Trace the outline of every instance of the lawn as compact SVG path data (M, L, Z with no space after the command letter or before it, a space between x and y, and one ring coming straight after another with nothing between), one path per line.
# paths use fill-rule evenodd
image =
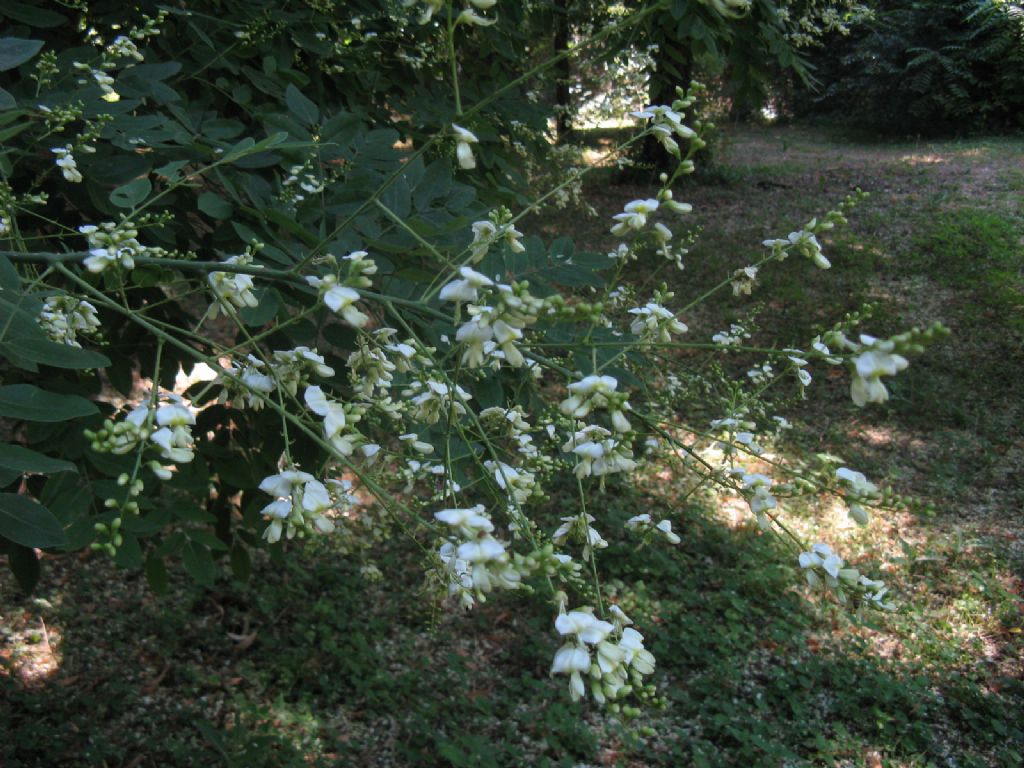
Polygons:
M248 583L233 582L225 571L209 591L172 569L167 596L153 595L141 573L120 571L104 556L46 557L44 577L33 597L22 597L5 568L0 578L0 753L1 765L452 766L799 766L1018 766L1024 763L1024 517L1024 141L996 138L964 142L876 144L800 127L725 129L711 167L677 188L676 199L693 203L692 225L703 229L681 272L640 262L628 278L637 285L664 280L679 297L692 297L758 256L762 239L784 236L859 187L871 194L824 244L833 269L813 272L794 260L770 268L752 297L722 299L686 319L695 337L743 320L757 337L801 345L844 313L870 308L870 328L879 336L939 320L953 332L893 381L890 403L860 411L850 403L846 378L817 374L805 400L785 408L794 428L774 449L779 455L834 455L905 497L905 510L875 515L870 529L857 528L828 504L787 510L798 532L831 542L892 584L901 608L894 614L856 616L805 590L793 556L728 503L685 494L686 482L672 466L654 467L631 485L611 484L596 512L610 529L643 510L670 519L684 540L676 548L608 549L604 557L619 579L604 588L643 628L658 662L658 695L634 715L570 703L564 680L547 675L557 642L543 598L497 596L469 614L436 602L422 575L417 546L402 536L341 549L325 539L292 548L284 562L257 557ZM525 229L549 237L569 235L599 253L614 247L608 218L630 200L650 196L651 188L600 169L587 180L586 199L600 214L592 219L572 210L535 217ZM553 523L574 498L574 488L553 487L546 520Z

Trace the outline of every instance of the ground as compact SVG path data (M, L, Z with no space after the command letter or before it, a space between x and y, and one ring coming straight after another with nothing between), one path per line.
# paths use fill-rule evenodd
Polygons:
M821 273L793 260L767 272L751 300L725 299L687 319L695 335L750 317L763 336L800 344L847 312L874 304L867 330L883 335L939 320L953 331L894 381L890 403L861 411L849 403L846 378L816 372L806 400L786 407L795 429L773 449L781 456L832 453L912 501L906 511L876 514L871 528L859 530L829 503L788 510L799 532L832 542L892 584L901 606L895 615L855 616L804 589L790 553L756 530L736 503L679 503L680 488L669 466L654 470L633 487L613 486L596 512L610 529L642 508L672 518L684 541L676 548L607 551L608 565L621 579L605 590L638 621L659 661L655 678L665 702L632 720L569 702L564 681L547 675L556 642L542 598L496 599L466 615L431 601L409 546L398 538L375 547L385 578L367 584L359 555L338 551L323 541L293 550L282 564L258 557L248 585L224 578L205 591L174 571L168 596L153 595L141 574L120 571L99 555L46 557L44 579L31 599L20 595L7 572L0 575L0 753L3 765L395 765L658 765L1015 766L1024 763L1022 633L1024 410L1024 141L1007 139L901 144L865 144L812 128L738 128L724 130L710 169L678 188L675 198L693 203L692 223L704 229L682 272L641 262L629 278L643 285L654 271L684 300L756 258L763 238L784 236L859 187L871 195L825 243L833 268ZM573 238L601 253L615 244L607 233L609 216L652 189L599 170L584 190L599 217L557 211L529 221L529 231ZM557 516L563 490L554 488L551 520Z

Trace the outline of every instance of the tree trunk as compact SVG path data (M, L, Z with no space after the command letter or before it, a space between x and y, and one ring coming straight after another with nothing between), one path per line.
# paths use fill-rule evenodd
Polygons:
M661 38L654 58L655 70L651 74L649 85L650 105L670 105L677 99L676 86L688 88L694 74L694 59L687 41ZM654 176L673 168L672 159L655 138L649 136L641 146L640 161L644 169L650 169ZM671 53L668 46L674 47Z

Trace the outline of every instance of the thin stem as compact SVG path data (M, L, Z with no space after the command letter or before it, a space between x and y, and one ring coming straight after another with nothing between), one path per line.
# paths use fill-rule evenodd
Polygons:
M462 115L462 106L458 73L457 59L455 47L455 23L453 3L449 0L447 7L447 43L456 113L457 117Z

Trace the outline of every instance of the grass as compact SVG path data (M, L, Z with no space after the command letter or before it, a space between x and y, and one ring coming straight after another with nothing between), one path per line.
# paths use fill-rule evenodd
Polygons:
M6 571L0 577L0 764L7 766L521 766L1017 766L1024 762L1022 568L1024 361L1020 324L1024 179L1024 141L997 140L925 145L864 145L797 128L734 132L717 155L716 170L679 188L675 198L695 203L694 223L705 230L682 273L658 272L681 297L691 296L757 256L760 240L790 231L859 185L873 195L825 245L834 268L823 273L793 259L768 272L752 300L726 298L687 320L695 337L754 313L759 337L801 343L844 312L874 304L871 328L881 334L940 319L954 331L894 381L888 405L860 411L850 404L845 381L816 370L808 401L786 414L803 416L779 451L841 454L851 465L919 500L910 512L881 517L867 530L852 528L826 504L788 509L796 529L842 544L844 551L873 553L857 567L881 573L901 597L897 615L857 617L806 594L790 552L711 498L683 498L683 481L655 469L635 485L613 484L594 507L608 531L641 510L672 519L684 542L674 549L611 547L602 556L619 579L603 589L638 622L658 660L656 678L663 701L633 720L569 702L564 679L547 676L556 641L542 598L497 598L467 615L437 605L423 582L416 548L402 537L383 541L374 550L385 578L367 583L360 558L323 540L295 548L282 563L258 557L247 585L229 580L226 565L213 590L201 590L173 569L168 596L152 595L140 574L117 570L105 557L50 557L37 595L21 597ZM531 221L534 231L572 231L588 248L608 250L607 218L630 199L650 196L647 185L618 184L608 171L586 191L602 216L592 222L567 213ZM547 514L552 525L575 491L555 485ZM639 264L631 279L643 283L658 264Z

